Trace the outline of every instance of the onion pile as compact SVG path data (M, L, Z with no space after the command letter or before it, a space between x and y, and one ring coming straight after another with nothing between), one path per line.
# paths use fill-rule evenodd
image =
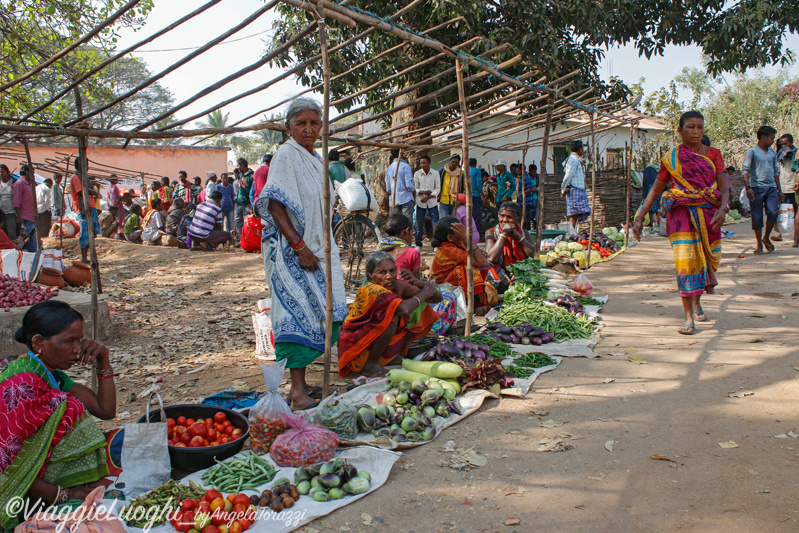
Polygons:
M48 300L59 294L59 289L46 288L21 280L3 274L0 278L0 306L6 312L10 312L12 307L20 307L32 305L44 301Z

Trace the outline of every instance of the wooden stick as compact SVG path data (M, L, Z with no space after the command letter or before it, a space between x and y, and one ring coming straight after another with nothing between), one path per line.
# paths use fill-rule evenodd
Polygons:
M626 211L624 227L625 235L626 240L627 230L630 226L631 204L631 170L633 159L633 140L634 126L630 125L630 144L627 168L626 199Z
M81 83L107 66L146 44L165 34L189 20L200 14L209 8L217 4L223 0L210 0L207 3L155 33L129 47L110 57L78 78L71 84L59 92L47 101L43 103L20 119L15 122L20 123L26 120L50 106L71 91Z
M324 250L326 293L325 348L324 353L323 397L329 396L332 357L331 352L333 332L333 287L331 257L332 241L331 186L329 172L328 141L329 130L330 90L330 67L327 43L327 30L324 16L329 13L319 8L315 14L317 22L321 50L324 85L323 110L321 137L322 141L324 214L325 214Z
M592 192L590 220L590 230L587 253L588 257L586 270L591 268L591 255L594 232L595 213L596 193L596 170L598 158L598 154L595 139L595 126L594 113L590 113L589 116L590 120L591 136L592 171Z
M280 0L271 0L237 25L226 31L207 43L161 71L146 80L134 88L111 101L86 114L80 114L79 117L68 122L65 126L72 126L98 114L129 98L190 61L207 51L236 33L256 20L279 3Z
M70 171L70 160L73 154L71 154L67 157L66 164L66 170L63 176L62 181L64 184L63 189L61 192L61 198L60 215L61 221L65 218L66 204L66 200L65 196L66 192L66 183L69 179ZM59 235L59 250L63 250L63 237L64 233L63 228L63 222L58 222L60 226ZM62 263L63 261L63 254L62 256Z
M542 153L539 172L539 187L536 236L535 257L539 259L542 238L543 218L545 196L544 192L547 175L546 165L548 157L548 146L550 131L552 120L552 113L554 106L554 101L550 95L547 104L547 115L543 134Z
M81 45L89 41L108 27L127 12L134 8L141 0L131 0L80 38L72 42L67 46L46 59L45 61L35 66L23 74L0 86L0 93L22 82L48 67L77 48Z
M527 150L526 146L522 153L522 162L521 160L522 170L521 178L522 218L521 223L523 230L527 229L526 226L527 223L526 218L526 210L527 212L525 188L526 183L525 174L527 173L526 162L526 158ZM528 127L527 136L529 141L529 133L530 131Z
M19 137L20 142L23 144L26 155L31 180L29 184L31 190L34 216L34 231L33 238L37 245L37 250L41 250L41 242L39 241L38 228L38 207L36 195L36 189L35 170L33 165L29 148L27 141L24 137ZM24 230L24 222L20 232L17 233L21 234Z
M467 169L464 173L466 204L466 223L467 240L465 244L468 251L466 268L467 278L467 312L465 328L465 336L471 335L471 330L474 313L474 274L472 265L473 231L472 217L473 201L472 197L471 170L469 166L469 136L467 119L468 115L464 84L464 65L456 56L456 72L462 127L462 155L463 167Z

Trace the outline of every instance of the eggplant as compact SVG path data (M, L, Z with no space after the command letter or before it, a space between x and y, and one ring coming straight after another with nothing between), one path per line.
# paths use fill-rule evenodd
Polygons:
M513 333L513 328L505 326L500 326L502 327L497 328L497 332L502 335L509 335Z
M433 348L424 353L421 358L418 359L421 361L432 361L436 359L436 352L434 348Z
M462 411L460 409L456 401L450 401L449 404L450 411L456 415L462 415Z
M471 354L474 359L484 360L486 356L486 352L482 350L477 350Z
M450 359L455 358L462 358L464 355L462 350L453 345L445 344L439 344L439 353L443 356Z
M493 322L495 323L490 323L485 326L487 330L495 330L503 326L503 324L499 322Z
M529 345L531 344L531 340L530 337L523 337L521 340L521 344L525 345Z
M500 334L500 340L503 342L508 343L512 342L512 336L508 334Z
M488 345L484 344L478 344L477 346L477 350L487 353L490 351L490 347Z
M454 342L454 346L458 349L462 351L464 348L465 343L464 342L462 339L455 339Z
M539 346L543 344L543 337L533 337L529 340L532 345Z
M518 337L523 337L525 334L525 328L521 326L517 326L513 328L513 334Z
M550 333L544 333L541 338L541 339L543 343L548 343L553 341L554 339L554 334Z
M534 327L531 331L528 336L536 337L540 337L544 334L544 330L543 329L538 327Z

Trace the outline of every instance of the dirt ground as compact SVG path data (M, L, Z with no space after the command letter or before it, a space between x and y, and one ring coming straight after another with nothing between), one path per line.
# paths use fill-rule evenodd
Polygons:
M799 250L780 242L772 255L752 256L753 238L745 223L729 227L739 233L725 242L717 294L702 299L709 319L692 338L675 333L683 312L675 288L670 248L665 238L651 237L610 262L595 266L588 275L600 294L608 294L598 359L565 359L557 369L540 377L526 399L488 400L479 412L446 430L432 443L407 451L397 463L387 484L375 493L301 529L307 533L330 531L430 532L435 531L755 531L799 531L796 473L799 465L799 425L795 400L799 395ZM254 349L250 313L258 299L266 296L260 255L237 252L200 253L98 240L102 273L117 336L110 343L119 376L119 424L144 414L144 401L136 397L160 376L166 403L191 402L227 387L264 389ZM448 439L486 455L487 465L460 472L441 465L451 455L442 450ZM555 437L574 447L559 453L537 451L540 440ZM321 365L313 366L311 378L321 384ZM339 389L347 384L334 375L332 381ZM561 424L550 428L538 426L546 420ZM719 446L732 440L737 448ZM517 526L504 525L517 518Z

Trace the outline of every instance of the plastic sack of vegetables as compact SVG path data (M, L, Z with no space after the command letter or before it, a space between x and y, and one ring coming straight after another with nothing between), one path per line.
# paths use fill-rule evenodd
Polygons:
M289 428L289 422L292 417L292 413L289 407L277 391L284 375L286 360L274 363L261 364L267 391L263 397L249 411L249 426L252 448L256 453L261 454L268 452L274 440Z
M333 432L318 425L307 423L303 415L299 414L289 419L289 429L276 438L271 447L270 454L275 463L282 467L296 467L307 466L315 463L327 461L333 458L339 443L339 437Z
M586 276L581 272L574 280L571 285L572 290L578 292L581 296L585 297L590 296L593 289L593 286Z
M340 438L349 439L353 439L357 432L357 410L353 405L343 400L329 396L309 417L309 422L316 424L336 433Z

